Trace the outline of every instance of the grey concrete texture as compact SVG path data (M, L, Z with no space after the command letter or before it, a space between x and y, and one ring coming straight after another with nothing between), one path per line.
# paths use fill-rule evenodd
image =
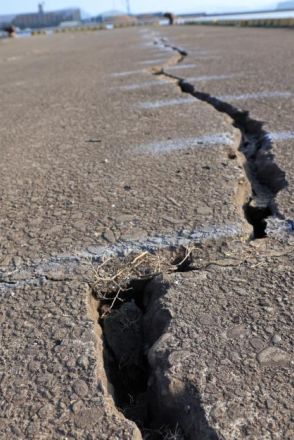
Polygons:
M282 211L287 218L294 219L294 197L292 188L294 184L293 159L293 154L294 140L278 142L274 150L277 162L282 169L286 170L286 176L288 183L288 188L277 195L277 200L278 206L280 206Z
M203 438L246 439L287 439L291 437L289 388L290 378L290 307L293 290L292 249L293 237L289 234L246 245L251 228L243 216L242 205L250 193L250 186L243 167L244 159L238 151L240 132L232 126L232 120L205 103L182 94L176 84L153 74L152 67L169 67L172 74L188 77L242 74L237 77L194 81L195 86L215 96L221 96L278 91L293 93L292 44L290 31L278 30L227 29L200 27L174 27L176 28L124 29L107 32L54 35L0 42L1 152L0 280L2 333L0 382L2 399L0 437L7 439L141 439L141 434L134 423L126 419L114 404L112 385L106 377L103 355L102 331L98 323L98 306L88 289L95 272L87 258L111 250L115 255L143 248L148 242L154 251L180 236L183 244L224 235L223 240L198 247L194 259L196 270L163 278L170 284L157 305L156 300L157 283L153 283L149 315L143 319L154 322L154 335L150 334L148 357L151 368L150 382L157 405L176 415L188 439ZM293 131L293 96L247 98L235 104L264 121L269 132ZM285 217L293 220L293 140L273 142L276 160L287 175L289 188L278 193L277 202ZM172 69L179 61L178 53L155 43L162 35L175 46L187 49L188 55L182 63L191 67ZM168 327L156 326L163 310L169 310ZM169 105L153 107L147 105L163 102ZM192 102L173 105L184 99ZM227 236L242 236L242 241Z
M140 33L128 30L114 33L75 36L70 35L10 41L1 46L1 96L6 105L1 110L1 179L3 190L1 201L1 295L2 311L1 376L2 410L1 437L9 438L139 438L138 428L121 416L110 396L103 369L103 357L97 317L86 309L87 290L80 280L89 271L84 268L82 277L79 272L65 269L64 263L81 251L101 245L110 247L118 240L146 239L147 233L172 234L184 227L191 229L216 223L245 223L240 217L238 202L222 214L222 194L227 192L228 200L235 200L239 179L244 177L241 165L228 159L228 144L208 145L209 157L204 148L174 153L173 157L146 156L141 145L173 138L198 137L225 132L232 140L232 147L236 147L235 132L227 121L215 114L209 105L182 111L183 119L179 122L178 111L142 111L136 106L140 101L180 97L179 91L170 84L165 90L127 93L118 87L130 83L130 76L116 76L111 74L138 69L138 64L153 56L148 46L142 54ZM208 200L213 195L206 193L215 174L219 176L213 191L216 205L210 208ZM150 80L151 72L131 74L133 82ZM224 184L222 174L224 169L230 170ZM56 258L51 265L49 258L63 254L63 260ZM196 167L191 159L197 153ZM208 183L203 187L203 177Z
M229 28L219 28L212 27L198 27L165 29L161 31L165 36L185 49L189 55L184 64L189 63L197 65L188 72L190 76L213 75L225 75L235 74L240 75L227 82L218 81L206 83L206 92L208 87L213 95L232 95L276 90L293 92L293 49L292 36L290 31L282 29L273 32L267 29L250 29L252 30ZM201 87L205 87L203 83Z
M11 266L12 258L16 255L25 261L78 250L94 245L141 236L172 233L175 227L193 229L195 225L233 223L238 222L240 215L233 201L237 188L229 182L238 182L242 170L236 162L227 160L228 144L192 149L163 157L151 154L142 156L146 144L179 138L227 134L232 140L232 147L237 146L235 132L229 121L205 104L197 103L191 106L144 110L139 107L140 102L182 98L182 94L171 83L164 87L124 91L119 86L157 79L147 69L139 65L140 72L120 77L112 74L137 70L139 62L152 59L159 51L154 48L152 34L147 36L149 44L145 48L143 35L137 30L120 30L113 33L56 36L12 41L2 45L1 54L3 61L13 57L13 61L2 62L0 95L5 103L1 110L1 180L3 185L1 225L1 260L4 267ZM196 214L195 199L199 201L197 208L204 206L208 214ZM229 203L224 211L222 198ZM176 54L165 51L172 59ZM208 200L214 200L213 207L209 205Z
M147 288L146 296L152 304L145 317L150 336L151 347L148 352L148 359L152 368L151 385L154 391L155 410L170 417L174 414L188 439L223 439L227 440L244 439L291 439L293 435L293 408L291 376L293 372L292 330L293 302L293 247L285 247L269 241L257 242L248 245L232 241L219 243L217 250L215 246L204 246L195 251L194 262L195 271L166 276L163 280L154 280Z
M266 29L250 29L218 28L211 26L203 27L175 28L161 31L165 37L171 40L187 50L188 56L183 62L196 65L188 69L170 72L188 79L199 91L203 91L231 103L237 107L249 111L252 117L264 122L264 128L269 132L293 132L294 92L293 43L292 32L282 29L273 31ZM294 166L292 153L294 140L293 136L287 141L280 140L273 143L273 150L277 162L285 172L289 185L289 190L279 194L278 199L281 209L289 218L293 219L294 200L292 191ZM224 76L226 75L237 75L230 78L196 81L192 78L207 76Z
M99 325L92 322L97 319L97 307L93 304L88 285L74 281L64 281L60 278L39 286L28 285L20 287L12 286L3 290L0 285L1 299L1 366L0 377L1 399L0 436L4 439L59 439L64 438L107 439L111 438L120 439L124 438L133 440L141 438L137 427L126 419L117 411L108 395L107 383L103 367L103 352L100 340Z

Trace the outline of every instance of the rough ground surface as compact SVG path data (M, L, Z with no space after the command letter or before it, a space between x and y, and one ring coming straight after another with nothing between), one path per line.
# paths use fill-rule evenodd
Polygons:
M163 407L168 417L176 415L187 437L193 439L291 439L293 435L291 387L290 380L293 362L291 333L293 310L293 254L290 248L280 247L273 243L265 243L255 249L236 242L228 247L224 242L217 251L208 248L200 253L201 259L195 259L196 271L176 274L164 280L167 284L164 295L158 300L159 292L164 288L155 281L148 288L153 304L146 316L149 330L160 328L165 319L166 326L160 337L156 330L151 331L151 342L155 342L148 353L148 358L154 372L152 385L160 414Z
M94 273L88 258L99 260L102 254L110 251L115 255L129 252L197 242L199 246L194 253L194 271L174 274L148 285L144 298L144 349L151 367L148 379L152 404L149 409L152 429L165 424L188 439L290 439L294 428L290 426L291 298L293 282L292 257L293 236L290 229L273 226L273 237L246 245L251 229L244 217L242 207L252 192L244 170L244 157L238 151L241 135L227 115L218 112L210 105L182 93L173 80L152 74L160 69L189 81L198 89L249 111L254 119L266 121L265 129L272 137L275 160L285 173L290 186L277 194L277 209L288 225L293 224L293 36L291 31L188 27L127 29L110 32L68 34L0 42L1 152L0 280L2 336L0 362L1 412L0 437L7 439L140 439L142 434L116 407L112 397L115 393L104 371L102 330L98 324L98 306L88 288ZM161 38L166 38L167 45L185 48L187 55L182 61L178 51L163 46Z
M293 54L294 50L291 33L285 30L274 31L263 29L240 30L209 27L200 30L190 29L183 32L181 28L161 32L166 36L188 51L188 63L194 67L170 71L182 77L186 78L200 90L220 98L240 108L250 111L250 115L254 118L265 122L265 127L267 131L280 134L273 147L277 162L286 173L289 184L289 191L284 191L278 195L278 201L286 216L293 218L294 203L292 190L293 186L293 157L292 153L294 141L293 135L294 77ZM291 135L291 139L283 138L282 133Z
M6 103L1 112L1 180L6 190L2 196L1 228L3 236L1 243L2 265L9 266L14 255L25 261L78 250L122 240L141 238L157 233L164 235L183 228L193 229L197 226L240 222L240 216L233 202L240 172L236 163L227 159L228 145L217 144L168 155L144 154L145 144L173 139L226 133L238 147L231 124L208 106L199 104L179 109L174 107L146 110L139 108L140 102L182 98L180 91L169 83L164 87L130 91L120 89L120 85L155 80L148 71L125 77L112 76L113 73L147 68L139 62L158 56L158 51L154 48L152 35L148 36L149 46L145 47L141 32L128 30L112 33L58 36L47 39L20 40L6 43L1 49L3 58L9 60L1 66L1 100ZM214 198L214 207L208 205L207 200ZM164 58L168 60L171 52L164 51ZM228 203L228 208L223 210L223 203ZM226 168L226 182L222 177Z
M120 413L115 411L111 400L107 396L103 371L100 371L103 360L101 347L97 343L101 334L95 332L92 321L95 317L88 302L90 288L74 281L62 282L52 281L37 287L29 285L21 288L1 290L2 303L1 316L2 339L1 344L1 439L16 439L99 438L137 439L141 438L138 429L130 424Z

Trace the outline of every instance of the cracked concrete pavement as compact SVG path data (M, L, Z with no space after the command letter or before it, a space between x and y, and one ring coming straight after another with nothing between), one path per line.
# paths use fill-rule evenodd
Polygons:
M229 198L233 198L235 188L228 180L237 181L239 177L238 166L227 159L227 145L212 145L212 151L219 149L223 162L210 156L208 163L205 149L199 150L199 160L192 162L189 156L196 154L191 150L174 161L175 155L162 158L150 155L143 158L139 152L147 143L188 136L197 137L208 134L227 133L235 143L235 131L209 107L201 106L201 123L195 127L195 119L200 110L191 106L179 121L179 111L172 108L159 111L141 111L136 105L146 98L146 91L125 92L118 89L119 85L129 82L130 78L112 78L111 73L138 67L138 62L151 56L154 49L146 48L142 54L140 33L125 34L121 46L114 35L100 36L96 40L89 36L79 38L80 50L75 37L70 36L57 42L49 40L41 42L53 52L51 61L49 54L23 66L21 76L38 76L35 88L29 82L17 88L9 100L9 92L2 91L8 109L3 113L3 157L1 177L7 190L4 194L2 227L3 239L1 243L5 266L9 267L17 246L19 258L26 260L75 251L100 244L161 233L165 235L183 227L193 229L196 221L202 224L238 223L240 217L233 204L223 213L221 196L224 190ZM199 198L197 209L209 209L206 202L208 195L204 193L203 179L211 180L211 174L220 181L210 188L215 194L216 204L208 217L195 212L194 198ZM167 89L148 91L148 99L154 100L166 97L177 99L179 92L169 83ZM226 190L223 184L222 170L228 166ZM139 78L153 77L148 72L135 75L132 80ZM9 65L3 75L10 77ZM25 41L21 44L38 44ZM14 108L17 101L22 106ZM199 172L193 173L196 165Z
M119 256L130 252L198 242L195 271L166 276L160 286L155 282L148 287L145 321L150 316L145 344L151 369L149 381L154 403L150 412L163 407L156 425L178 423L184 438L265 439L291 439L290 419L291 315L290 309L293 286L292 256L293 236L290 231L275 229L275 236L246 244L252 227L245 220L242 207L252 192L244 170L244 158L238 150L242 136L228 116L218 112L207 103L183 95L175 83L153 75L155 65L189 80L196 88L249 111L256 119L266 121L265 130L270 133L293 132L293 47L291 31L214 28L181 26L173 28L125 29L108 32L57 35L9 41L0 45L0 95L4 104L1 109L1 205L0 276L2 341L1 346L1 436L6 439L80 438L91 439L139 439L142 435L134 422L126 419L112 399L113 389L105 373L102 330L98 324L97 306L89 287L93 273L90 263L108 252ZM276 202L285 219L293 220L293 138L273 142L274 159L286 173L289 187L278 194ZM154 43L165 37L171 46L185 49L187 55L180 65L178 52ZM170 285L157 303L157 292L165 283ZM192 102L177 105L183 98ZM143 438L159 438L145 433ZM242 96L236 103L231 97Z
M145 317L153 331L148 359L152 368L151 383L153 389L156 412L163 408L167 417L175 414L184 431L185 438L194 439L291 439L293 432L291 417L293 407L290 390L291 365L293 361L291 333L293 309L293 255L291 248L279 247L274 242L269 246L263 242L255 248L237 243L222 243L217 252L213 247L201 249L195 261L198 271L173 274L159 283L156 279L148 288L148 295L153 303ZM160 335L157 330L165 320L164 332ZM163 296L159 296L160 289L166 290Z

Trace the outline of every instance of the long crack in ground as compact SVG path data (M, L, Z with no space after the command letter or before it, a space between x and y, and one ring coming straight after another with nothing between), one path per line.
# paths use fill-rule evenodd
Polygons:
M286 220L276 206L275 199L278 192L286 188L288 185L284 171L276 164L272 151L272 142L270 136L263 128L263 122L250 117L250 113L240 109L207 93L196 90L194 86L185 79L164 71L168 65L160 69L155 69L152 74L175 81L182 92L204 102L209 104L219 112L224 113L232 119L234 127L240 130L241 134L241 142L238 150L243 154L246 160L244 168L252 189L251 197L245 202L243 207L246 220L252 225L253 231L252 238L264 238L267 234L267 218L271 217L275 219L285 221L285 227L289 229L293 229L293 222L290 220ZM177 52L179 56L176 64L181 63L188 53L182 49L168 43L164 38L155 43Z
M163 439L179 439L191 438L184 424L189 421L189 416L183 414L183 402L180 396L159 396L159 389L150 357L153 344L166 333L171 317L168 310L161 310L155 328L151 325L152 321L151 317L162 307L161 299L168 288L161 278L162 273L192 269L192 250L181 248L170 262L160 256L146 252L130 255L124 259L109 258L103 261L95 271L95 282L93 286L93 294L99 303L99 321L103 334L105 373L113 388L113 398L116 405L127 418L135 422L139 428L144 439L152 440ZM274 161L270 137L264 129L262 122L251 118L249 112L241 110L209 94L197 91L194 86L184 79L167 73L164 69L172 64L180 64L187 55L186 51L170 44L164 39L157 39L155 44L176 52L178 56L170 60L165 67L153 67L152 74L174 81L180 88L182 92L190 95L213 106L216 110L230 116L234 126L241 131L241 141L239 149L246 159L244 168L252 190L251 197L243 204L244 214L253 229L252 238L264 238L267 234L267 218L271 217L284 220L275 203L276 194L287 186L285 174ZM218 434L208 425L197 390L195 390L192 406L193 418L197 417L199 430L194 436L200 439L219 439ZM207 264L218 264L217 260Z
M168 287L161 275L178 271L195 270L212 265L239 265L241 256L237 250L238 257L221 262L207 257L200 258L198 254L204 251L200 243L197 250L198 258L196 264L192 257L196 248L178 247L165 253L145 251L133 253L121 258L114 256L103 258L98 255L99 265L94 268L94 281L91 286L92 294L98 306L98 319L103 333L104 368L116 407L122 411L125 417L135 422L139 428L145 440L181 440L190 438L185 425L191 417L198 419L199 431L194 438L215 440L219 438L215 431L209 426L196 388L191 403L191 415L184 414L182 395L160 396L155 372L152 366L152 348L158 339L166 333L171 318L169 310L163 308L161 300L164 296ZM165 72L165 68L155 68L152 73L173 81L180 87L181 91L211 105L218 111L230 115L234 126L240 130L242 137L239 149L246 159L245 170L252 189L251 197L244 205L244 213L248 222L253 226L253 238L264 238L267 233L267 218L272 217L284 220L275 203L276 194L287 186L285 174L274 161L270 137L263 127L263 123L250 117L250 114L206 93L197 91L194 86L184 79ZM18 283L43 283L48 280L59 281L66 279L65 275L45 274L42 266L33 273L24 272L21 277L15 278L14 272L0 278L3 287L14 286ZM159 39L157 43L178 53L175 59L177 65L188 55L186 51L170 44L164 39ZM74 258L68 263L78 265L80 259ZM160 310L154 327L153 316ZM97 262L93 256L92 263Z
M95 299L99 301L99 322L103 332L104 356L104 363L106 375L113 388L113 398L116 405L123 413L125 417L135 422L139 428L144 439L149 440L169 439L180 440L187 438L181 423L180 417L181 395L177 399L166 396L164 406L158 393L158 386L156 376L150 365L150 359L152 346L167 330L171 317L169 312L162 309L161 299L165 294L168 286L162 279L162 274L194 269L192 255L194 248L182 248L170 252L170 261L167 260L166 255L152 254L145 252L138 255L130 255L123 260L106 258L95 270L95 281L92 287ZM209 427L198 397L193 403L194 411L194 416L199 418L199 426L204 429L210 439L218 438L213 430ZM151 323L155 310L160 312L155 328Z

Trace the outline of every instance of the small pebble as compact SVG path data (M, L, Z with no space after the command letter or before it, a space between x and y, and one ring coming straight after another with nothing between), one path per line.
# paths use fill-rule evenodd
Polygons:
M290 362L290 358L289 354L283 351L278 348L272 347L268 347L264 349L257 355L258 362L262 365L275 367L278 366L284 366L289 364Z
M73 385L73 389L76 394L81 397L85 397L89 392L89 390L87 384L83 381L81 380L77 380Z
M280 335L276 334L274 335L273 335L272 339L272 343L275 344L275 345L280 343L282 339Z

